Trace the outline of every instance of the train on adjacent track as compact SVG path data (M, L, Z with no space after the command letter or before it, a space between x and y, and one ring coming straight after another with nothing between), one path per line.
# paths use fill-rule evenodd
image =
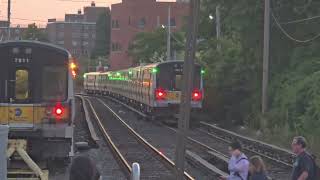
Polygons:
M153 116L169 116L178 114L179 109L182 85L183 66L184 62L182 61L169 61L165 62L161 62L117 71L101 72L92 72L84 74L84 89L87 94L95 94L111 96L131 105L143 112ZM191 96L191 105L192 109L201 109L204 94L203 87L203 71L200 65L194 64L193 89Z
M66 50L50 44L33 41L9 41L0 43L0 123L9 126L9 139L22 139L27 140L27 152L34 160L67 159L73 154L73 120L75 116L74 109L74 99L73 80L76 73L76 64L70 53Z

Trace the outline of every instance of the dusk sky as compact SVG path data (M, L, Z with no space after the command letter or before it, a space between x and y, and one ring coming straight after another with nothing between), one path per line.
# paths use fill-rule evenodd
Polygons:
M90 5L91 1L89 0L64 0L66 1L58 0L12 0L11 10L12 12L12 24L23 24L23 25L34 22L34 20L37 20L36 23L45 25L48 18L54 18L63 19L65 13L76 13L78 9L83 8L81 7ZM7 14L7 0L0 0L1 4L0 5L0 17L2 20L6 20ZM121 0L106 0L104 1L100 0L96 2L96 6L110 6L110 4L115 3L121 2Z
M92 0L12 0L12 9L11 7L12 14L11 19L12 17L12 24L15 25L19 24L25 26L30 23L36 22L36 24L40 24L44 27L46 23L48 18L52 18L63 19L65 13L76 13L78 9L82 9L85 6L89 6ZM7 0L0 0L0 20L7 20ZM118 3L122 0L98 0L94 2L96 2L96 6L109 6L114 3ZM173 1L171 0L160 0L163 1Z

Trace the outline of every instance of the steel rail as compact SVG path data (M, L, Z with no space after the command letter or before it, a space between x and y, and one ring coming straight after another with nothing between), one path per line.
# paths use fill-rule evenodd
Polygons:
M205 133L210 136L225 142L229 143L233 140L238 140L244 145L244 149L248 151L261 156L265 158L276 162L291 168L292 167L293 167L291 163L294 156L294 154L287 150L270 144L247 137L238 134L205 122L200 122L200 125L205 128L205 130L201 129L199 130L204 133Z
M102 123L90 100L86 98L86 100L88 103L90 107L92 112L95 117L98 126L103 135L111 150L117 158L116 159L118 160L118 164L122 166L124 169L125 174L128 180L129 179L131 178L132 170L132 169L128 162L125 158L121 153L119 149L118 149L105 128Z
M96 99L100 102L119 120L124 127L126 127L129 131L136 139L138 141L151 151L158 157L159 157L162 162L173 172L175 172L175 165L173 161L172 161L148 142L134 130L113 110L112 109L112 108L103 101L100 99ZM194 178L186 172L184 172L184 176L185 178L190 180L194 180Z
M91 119L90 121L90 116L88 110L87 105L86 105L84 97L79 95L75 95L75 97L79 98L81 100L83 109L84 111L86 121L90 134L91 138L94 142L96 145L99 140L99 139L94 128Z

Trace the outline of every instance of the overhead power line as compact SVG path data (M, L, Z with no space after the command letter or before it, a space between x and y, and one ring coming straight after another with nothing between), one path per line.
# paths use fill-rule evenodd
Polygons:
M271 13L273 18L275 22L278 27L286 37L296 42L303 43L307 43L312 41L320 37L320 33L313 37L309 39L304 40L300 40L295 38L286 31L281 25L275 16L273 12L273 10Z
M10 18L13 19L20 20L34 22L48 22L45 20L33 19L21 18L15 17L17 18ZM1 17L6 17L4 16L0 16Z
M307 18L296 20L286 22L282 22L279 24L290 24L303 22L311 20L320 18L320 15L316 16L315 16Z

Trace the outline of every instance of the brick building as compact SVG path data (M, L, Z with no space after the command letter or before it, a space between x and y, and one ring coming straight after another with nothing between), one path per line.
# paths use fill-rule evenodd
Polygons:
M84 56L90 56L91 53L95 46L96 32L96 22L101 14L106 13L111 10L106 7L96 7L94 2L88 7L84 7L84 11L83 15L80 9L77 14L65 14L65 21L58 21L54 19L49 19L47 26L48 38L51 43L61 46L67 49L71 52L73 56L77 57Z
M155 0L122 0L122 3L112 4L111 9L111 35L110 58L110 63L111 69L120 69L127 68L133 65L132 59L128 55L128 48L131 42L137 33L142 32L152 31L156 29L161 27L161 25L168 25L168 10L170 5L171 11L171 18L170 22L172 31L176 31L180 29L184 24L184 18L188 15L188 11L189 5L185 0L181 0L178 2L158 2Z

